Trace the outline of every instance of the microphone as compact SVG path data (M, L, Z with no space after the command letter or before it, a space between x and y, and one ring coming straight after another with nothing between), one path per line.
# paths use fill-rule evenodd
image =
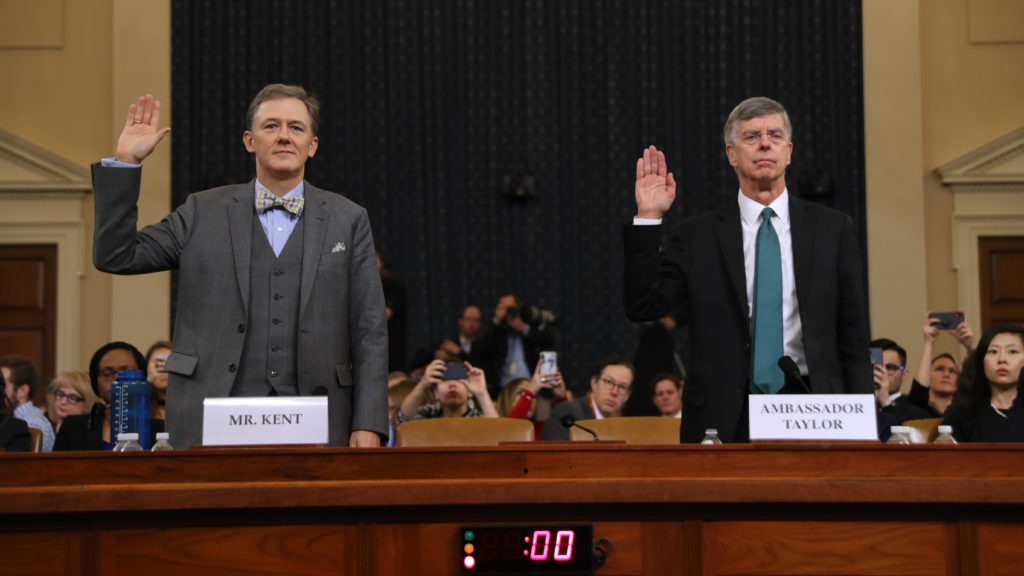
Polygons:
M561 422L562 426L568 429L574 427L576 427L583 430L591 435L595 441L599 440L598 434L593 430L577 423L575 418L571 415L568 414L562 417Z
M793 359L787 355L784 355L778 359L778 366L787 378L799 383L800 385L807 394L811 394L811 390L801 374L799 367Z

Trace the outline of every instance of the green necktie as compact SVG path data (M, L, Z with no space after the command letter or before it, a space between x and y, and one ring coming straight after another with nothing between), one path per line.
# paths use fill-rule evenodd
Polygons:
M257 194L255 204L257 211L262 212L274 207L281 207L296 216L300 215L303 209L304 203L304 197L300 196L287 199L284 199L275 195L261 186L257 190Z
M762 212L762 222L757 234L755 264L753 324L753 334L754 338L752 379L750 388L752 393L777 394L784 386L784 375L778 367L778 361L784 352L783 345L781 252L778 237L770 221L775 212L770 208L765 208Z

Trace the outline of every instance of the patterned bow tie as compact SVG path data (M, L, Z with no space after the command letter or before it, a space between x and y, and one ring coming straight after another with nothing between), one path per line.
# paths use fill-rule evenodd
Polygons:
M284 199L273 194L264 188L259 186L257 193L255 204L257 211L262 212L274 207L281 207L296 216L300 215L303 209L304 203L304 197L300 196L287 199Z

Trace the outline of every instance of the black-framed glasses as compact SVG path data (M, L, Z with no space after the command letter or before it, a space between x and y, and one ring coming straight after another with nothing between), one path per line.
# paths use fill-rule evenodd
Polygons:
M599 380L608 390L614 389L621 393L626 394L630 393L630 386L615 382L614 380L605 376L599 377Z
M891 373L899 372L904 370L904 366L900 365L892 364L885 364L884 366L887 371Z
M56 401L65 400L72 404L78 404L84 401L84 397L73 393L66 393L61 390L57 390L54 394Z

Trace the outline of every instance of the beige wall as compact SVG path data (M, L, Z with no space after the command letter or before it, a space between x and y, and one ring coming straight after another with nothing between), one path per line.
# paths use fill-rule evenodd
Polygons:
M124 94L148 90L169 95L169 0L134 2L127 0L57 0L38 3L1 0L0 20L11 26L37 25L48 29L46 47L0 45L0 77L4 83L0 95L0 127L85 167L113 151L119 122L131 98ZM144 348L155 339L169 336L169 275L163 274L145 278L117 279L96 271L91 265L91 239L93 227L92 197L88 195L81 208L87 244L80 247L87 263L81 282L79 366L58 366L58 371L86 366L92 351L111 339L126 339ZM140 216L143 221L158 219L170 206L169 181L169 148L151 162L147 162L146 188L140 203ZM22 34L28 44L36 34ZM112 310L111 301L118 300L118 309Z
M953 195L936 181L932 169L1024 123L1024 43L972 44L968 37L968 0L864 0L865 96L871 317L875 335L891 336L905 344L915 365L920 348L920 328L925 308L958 309L955 273L952 269L950 221ZM169 114L169 0L47 0L62 10L62 42L55 48L0 48L0 73L5 89L0 92L0 126L85 166L111 152L128 102L146 90L160 96ZM87 267L82 284L81 356L83 364L98 345L115 337L143 345L169 334L167 314L169 295L166 274L132 278L112 278ZM158 219L169 207L169 146L167 142L147 164L139 217L144 223ZM33 3L0 0L0 20L11 21ZM89 238L92 230L92 199L82 206Z

